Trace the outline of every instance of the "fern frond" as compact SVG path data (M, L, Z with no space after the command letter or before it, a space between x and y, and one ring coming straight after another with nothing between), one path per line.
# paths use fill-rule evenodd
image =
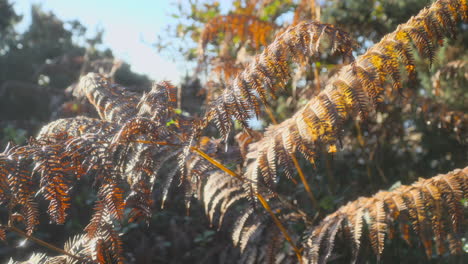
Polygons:
M52 220L58 224L64 224L66 216L66 211L70 206L70 198L69 193L71 190L72 185L74 181L74 175L70 170L74 168L71 166L71 161L62 156L63 146L59 145L47 145L49 146L44 146L35 154L35 166L32 173L38 173L41 177L40 186L44 193L45 199L50 201L48 212Z
M238 14L230 14L228 15L215 17L206 23L200 36L199 49L200 56L203 56L206 47L208 43L216 39L219 33L229 34L239 37L242 42L249 40L252 41L252 46L258 49L261 45L265 46L269 37L275 30L277 26L273 23L261 20L257 16Z
M429 39L426 30L432 31L449 32L442 24L437 24L437 28L429 28L424 25L424 19L434 19L442 13L450 14L450 19L454 21L459 19L461 14L448 8L448 1L440 0L422 11L417 16L413 17L406 23L399 26L396 31L389 34L349 65L345 66L332 78L328 82L324 90L323 90L290 118L277 125L272 126L268 129L263 138L252 146L253 151L250 155L252 160L246 177L258 181L256 174L267 178L265 182L275 182L272 178L273 162L265 163L269 156L276 156L272 153L285 153L290 156L299 151L309 161L313 163L316 156L317 145L325 146L331 152L335 152L337 144L340 140L343 121L351 117L359 117L363 120L368 119L368 115L376 109L376 104L382 100L382 95L388 80L392 83L390 90L402 90L402 77L399 71L399 66L403 65L410 75L414 75L414 65L410 50L414 43L421 56L431 59L435 51L435 46L429 43ZM287 166L287 162L277 159L277 166ZM450 1L457 3L462 4L456 1Z
M81 78L77 88L85 94L89 101L95 108L102 119L110 122L121 123L136 115L137 113L136 105L138 104L138 97L133 93L120 86L112 83L103 76L94 73L90 73Z
M176 90L169 82L162 82L153 86L152 90L140 97L124 88L114 85L108 80L96 74L89 74L80 81L79 87L95 107L102 120L85 117L68 118L55 121L43 127L36 139L31 139L28 145L10 147L0 154L0 203L12 209L9 217L14 221L24 223L27 233L31 234L39 223L37 206L33 198L39 194L49 201L48 214L53 222L60 224L65 222L68 210L71 206L71 191L76 181L86 176L94 180L94 185L98 190L98 198L92 218L86 228L89 250L89 255L94 259L108 263L121 262L122 258L121 241L113 225L125 218L125 207L130 209L129 221L133 221L150 218L154 183L160 169L169 161L176 165L176 159L183 149L183 142L190 134L191 120L181 116L174 111L177 106ZM185 182L189 198L193 193L197 180ZM194 165L193 169L200 171L200 175L193 171L190 177L194 179L203 174L202 167ZM175 174L168 174L166 182L170 183L163 188L166 193ZM174 124L167 124L171 119ZM130 192L126 195L128 188Z
M429 179L422 179L409 186L401 186L392 191L381 191L369 198L360 198L341 207L334 213L328 216L309 232L305 245L305 260L310 263L325 263L330 256L338 232L344 235L338 236L350 244L353 255L357 257L363 234L367 235L374 251L378 257L382 254L386 241L394 238L394 225L400 222L400 233L404 237L409 235L405 225L408 219L410 224L425 249L428 258L432 257L432 240L436 241L436 250L439 255L445 253L445 241L449 242L452 254L458 254L462 252L460 240L463 234L463 226L459 224L464 221L465 210L462 205L462 200L467 197L468 167L461 170L455 170L444 175L439 175ZM404 239L409 241L409 237Z
M302 22L295 26L290 27L276 37L274 41L246 67L246 69L237 76L217 99L213 101L211 106L206 114L206 121L212 121L213 120L225 138L230 131L232 124L231 118L234 118L245 124L246 120L254 114L260 115L260 101L268 105L268 95L275 97L276 90L285 86L286 82L290 79L290 71L288 63L292 61L300 63L320 57L321 52L325 52L341 54L350 57L352 48L352 42L347 33L343 32L332 25L315 22Z
M147 117L154 121L158 123L166 123L173 114L174 109L177 108L177 90L170 82L164 81L153 85L152 90L142 96L137 106L138 110L139 110L138 115L140 116Z

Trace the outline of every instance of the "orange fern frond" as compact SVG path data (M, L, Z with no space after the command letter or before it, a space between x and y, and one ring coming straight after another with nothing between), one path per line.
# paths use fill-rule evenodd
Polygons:
M125 209L130 209L129 221L149 219L151 215L152 192L159 170L170 160L172 164L177 165L177 156L183 151L183 142L190 134L191 120L176 113L177 97L176 88L167 82L156 83L151 90L143 95L130 92L123 87L117 86L98 74L89 74L80 81L78 88L86 94L90 102L94 105L102 120L93 118L81 117L61 119L44 126L36 139L31 139L28 145L19 147L8 147L0 156L0 204L12 209L9 212L10 222L20 222L25 225L27 233L31 234L39 223L37 204L32 199L40 193L49 203L48 214L53 222L60 224L65 222L68 210L71 206L71 190L77 181L86 176L94 180L93 186L98 188L98 198L92 218L86 228L89 251L88 256L94 260L106 263L122 262L122 252L120 239L114 225L125 220ZM175 176L170 173L162 178L165 185L162 192L167 191ZM187 197L191 197L194 188L184 180L185 185L190 186ZM178 171L176 166L173 171Z
M327 84L323 90L290 118L277 125L272 126L268 129L263 138L252 146L253 152L249 155L252 159L251 168L246 173L246 177L250 179L255 183L259 181L261 175L268 182L275 182L272 178L275 165L281 165L288 166L287 158L284 154L291 156L297 151L313 164L318 145L323 145L331 152L336 152L336 144L340 141L343 122L350 117L360 116L362 120L367 119L370 112L374 111L377 103L382 100L381 96L386 87L384 82L391 81L391 90L400 90L402 86L402 79L399 69L399 64L405 66L409 76L414 73L414 66L410 50L414 43L422 56L431 58L435 51L435 44L426 43L431 40L422 32L431 31L450 32L442 24L438 24L434 27L426 27L425 22L428 18L436 18L442 14L450 14L450 19L457 22L461 16L457 11L453 12L450 6L458 6L458 10L462 10L462 2L439 0L431 6L421 11L419 15L412 18L406 23L399 26L396 31L387 35L364 54L358 57L355 62L343 67ZM219 112L226 114L220 108ZM276 157L280 155L284 158Z
M230 130L232 125L231 118L235 118L247 127L246 120L250 118L253 114L260 115L260 100L267 106L268 102L268 95L275 97L276 90L284 87L286 83L290 78L290 71L288 62L292 61L297 62L303 62L313 58L319 58L321 52L328 52L332 53L343 54L348 57L352 57L351 53L353 45L352 41L346 33L336 28L332 25L315 22L303 22L297 25L287 28L283 33L279 34L271 44L248 65L244 71L237 75L237 76L217 99L213 101L211 106L206 114L206 120L215 122L222 135L226 137Z
M419 237L428 257L432 257L433 245L433 240L435 241L437 254L442 255L446 250L447 243L452 254L460 254L462 250L460 240L463 234L463 223L466 212L462 204L462 200L468 198L468 167L461 170L455 170L444 175L439 175L429 179L421 179L417 182L409 186L401 186L392 191L381 191L369 198L360 198L341 207L334 213L328 216L317 226L310 231L305 243L306 250L304 256L307 263L325 263L330 256L334 246L334 240L340 238L351 247L355 262L358 255L361 242L367 234L375 255L379 256L383 253L386 240L394 239L396 223L400 225L400 232L405 241L411 241L408 226L412 227L415 235Z
M200 37L199 51L202 57L208 43L216 39L219 33L231 34L240 38L243 43L248 40L252 41L252 46L258 49L261 45L265 47L269 36L276 30L276 25L270 22L264 21L255 16L239 14L230 14L228 15L215 17L206 23Z
M137 113L136 105L138 104L138 97L133 93L122 87L112 83L103 76L94 73L90 73L81 78L77 88L84 94L85 94L89 101L95 108L102 119L111 122L121 123L136 115Z

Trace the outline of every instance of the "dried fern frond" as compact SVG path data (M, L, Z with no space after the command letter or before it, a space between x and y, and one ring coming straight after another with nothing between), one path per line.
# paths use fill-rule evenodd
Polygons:
M341 207L334 213L328 216L317 226L308 232L304 246L305 250L304 258L307 263L325 263L332 253L336 239L342 239L351 249L355 262L358 256L361 243L365 236L370 241L373 251L378 257L382 254L387 240L395 239L396 228L399 224L399 230L403 239L409 243L411 236L418 236L429 259L433 256L434 241L437 254L441 255L446 252L448 243L451 254L462 254L462 248L461 239L464 233L464 216L466 212L461 200L468 198L468 167L461 170L455 170L444 175L439 175L429 179L421 179L412 185L399 187L391 191L381 191L369 198L362 197Z
M94 180L93 184L98 190L94 213L86 229L90 256L93 260L103 263L123 262L120 238L115 229L115 225L125 219L125 209L129 209L129 222L151 217L152 192L156 177L160 176L165 184L163 192L167 191L176 174L158 175L164 164L177 165L177 156L183 151L183 144L190 134L191 120L177 114L175 110L177 103L176 88L166 81L154 85L151 91L141 95L131 92L126 88L114 85L108 80L97 74L89 74L81 79L78 89L85 93L103 120L85 117L61 119L44 126L36 139L31 139L28 145L10 147L0 154L0 205L10 208L9 223L23 223L28 234L32 233L39 222L39 213L34 198L40 194L49 202L48 213L52 221L58 224L65 223L68 210L71 206L71 190L83 176ZM190 187L187 196L191 198L193 187L187 181L183 182ZM178 172L176 165L171 170Z
M136 105L138 104L138 97L133 93L127 90L122 87L112 83L103 76L95 73L90 73L81 78L77 88L84 94L85 94L89 101L95 108L102 119L111 122L121 123L136 115L137 113Z
M348 57L352 57L351 52L353 46L348 34L336 28L332 25L315 22L303 22L288 28L276 37L274 41L260 54L230 83L221 96L213 101L205 117L206 121L214 121L219 130L225 138L228 135L232 125L231 117L238 120L247 128L246 120L254 114L260 115L260 101L267 105L269 96L274 97L278 89L283 88L290 78L290 71L289 62L303 62L313 58L319 58L322 52L342 54Z
M229 34L239 37L242 42L249 40L252 41L252 46L258 49L261 45L265 46L268 38L275 30L277 26L273 23L261 20L257 16L238 14L230 14L228 15L215 17L206 23L201 34L200 39L199 50L200 56L203 56L206 47L208 43L216 39L219 33Z
M239 248L241 252L241 256L240 263L293 263L296 261L293 249L285 245L287 242L277 226L266 212L251 206L250 197L246 186L236 179L224 173L216 171L206 175L206 181L203 187L201 199L205 207L205 211L211 223L218 227L218 229L227 230L231 231L231 238L234 246ZM271 210L276 213L281 221L292 226L302 219L297 215L285 209L275 199L270 199L268 203L272 206Z
M402 87L402 78L399 68L403 65L410 79L415 74L412 50L413 44L422 57L432 60L438 40L444 37L437 32L441 32L451 35L455 29L455 22L459 21L467 7L462 1L455 1L439 0L413 17L407 23L399 25L396 31L387 35L364 54L358 57L355 62L343 67L327 84L323 90L290 118L278 125L272 126L268 129L263 138L252 146L253 151L250 155L252 161L246 177L257 183L263 178L266 183L275 182L276 173L275 166L289 167L291 156L298 151L313 164L318 145L324 146L332 153L337 151L337 144L340 140L343 123L349 118L358 116L363 120L367 119L370 112L374 111L386 87L386 82L390 82L391 91L400 91ZM228 110L223 113L221 107L217 110L226 120ZM428 21L440 21L429 26ZM224 134L225 128L220 131Z

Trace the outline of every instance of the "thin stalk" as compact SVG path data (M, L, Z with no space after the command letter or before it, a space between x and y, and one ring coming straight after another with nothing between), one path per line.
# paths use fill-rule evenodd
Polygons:
M301 251L294 243L291 237L284 226L271 209L266 200L260 193L256 192L253 194L258 198L262 205L272 218L277 226L280 230L285 238L290 244L294 251L300 263L302 263ZM243 182L246 182L246 180L238 174L228 168L218 161L211 157L203 151L197 147L191 146L190 150L196 153L218 168L220 169L229 175ZM167 145L182 146L182 145L165 142L158 142L152 141L138 140L134 142L141 143L150 144Z
M273 124L278 124L278 123L271 109L268 105L265 105L265 110L271 120Z
M255 191L255 196L258 198L262 205L265 209L270 215L275 223L282 233L285 238L289 243L292 247L300 263L302 263L301 249L297 248L289 234L284 226L274 213L264 197L259 193ZM246 180L236 173L229 169L219 162L212 158L201 150L195 147L191 147L191 149L211 163L223 171L232 176L244 182Z
M286 229L271 209L269 205L262 195L258 193L255 194L259 200L264 208L265 208L272 218L277 226L280 230L285 238L290 244L295 252L300 264L302 261L301 249L297 248L289 235Z
M297 170L297 171L307 193L311 200L314 207L314 208L318 210L318 203L309 185L301 168L294 154L292 154L291 157L294 164Z

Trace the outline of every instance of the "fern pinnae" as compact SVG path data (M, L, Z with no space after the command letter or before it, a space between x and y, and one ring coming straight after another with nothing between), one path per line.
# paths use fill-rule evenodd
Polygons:
M379 258L382 253L384 246L384 242L387 225L385 219L384 202L380 200L375 200L373 208L370 209L370 215L372 219L372 223L370 229L370 236L373 249L375 253Z
M464 196L456 186L465 186L468 180L468 168L462 170L456 170L443 175L439 175L432 178L419 181L410 186L401 186L394 190L381 192L369 198L360 198L340 208L334 213L328 216L317 226L308 232L308 237L305 243L307 250L304 255L313 263L324 262L329 258L321 254L323 245L322 241L333 241L334 237L330 237L330 227L340 219L344 218L343 225L338 232L348 232L353 229L354 237L342 236L346 240L352 239L352 253L356 259L359 248L355 247L360 245L360 236L364 224L369 225L370 239L374 251L377 256L381 255L384 249L385 242L393 238L387 235L390 231L389 226L407 221L405 211L409 211L409 217L411 226L420 240L428 258L432 257L432 240L436 240L437 254L444 253L443 240L449 241L450 249L453 254L461 253L461 237L463 227L446 229L445 227L453 223L454 217L460 217L459 221L464 221L464 208L446 205L452 203L455 195ZM409 242L409 234L404 225L399 227L402 235ZM433 201L440 197L440 203L445 205L439 207L439 212L432 210L432 206L437 206ZM369 219L363 222L361 215L369 214ZM433 196L426 192L428 188L432 189ZM454 189L448 187L446 182L451 182ZM433 218L429 219L429 209ZM438 217L446 213L448 217Z
M460 185L453 179L445 179L444 177L443 181L438 183L440 185L444 198L444 205L447 206L451 217L451 226L454 233L459 233L461 228L462 219L464 218L463 214L462 205L460 202L463 198L463 194L460 189Z
M232 237L234 246L237 246L241 240L242 239L242 235L247 221L252 217L254 210L251 206L243 212L241 218L240 216L234 225L232 233Z
M445 248L443 239L445 235L444 226L442 219L442 213L441 194L438 188L434 186L431 182L427 182L427 183L423 185L422 191L424 195L428 197L428 206L430 209L431 215L430 219L435 240L437 254L440 255L444 254Z
M313 230L311 236L307 240L306 245L309 250L305 254L306 258L312 262L310 263L322 263L327 260L320 261L320 251L323 240L328 232L330 227L338 221L339 217L335 215L327 217L323 220L324 224L317 229Z
M411 43L416 45L418 52L424 57L429 57L431 62L435 49L428 41L428 36L419 20L427 16L433 17L443 5L434 4L428 9L421 11L419 15L410 19L407 23L400 25L394 32L389 34L362 55L357 58L354 63L343 67L327 84L323 90L290 118L279 125L272 126L269 130L276 130L275 133L268 133L257 143L260 147L256 149L257 157L249 166L260 166L259 168L266 172L267 170L260 161L265 160L266 153L271 144L287 146L290 153L297 151L301 152L309 161L313 162L315 157L315 149L318 144L329 146L334 146L339 141L342 125L341 121L359 115L362 120L368 119L369 113L373 112L383 93L386 80L392 80L392 90L401 90L402 77L399 72L399 62L402 62L411 75L413 71L413 58L406 52L411 49ZM288 139L290 132L295 139L286 143L276 141ZM394 53L406 54L403 59L397 60ZM246 172L247 178L251 172L256 173L256 169L250 167ZM456 13L451 17L458 17ZM441 30L445 29L441 24ZM279 138L277 134L283 134Z
M344 219L344 217L338 217L338 218L333 224L328 231L328 238L325 242L325 248L324 252L323 257L325 260L329 258L331 255L332 251L334 247L335 239L338 231L341 227L341 225Z
M249 241L254 240L259 237L265 228L266 228L264 224L261 223L261 221L256 221L256 222L246 228L246 229L242 234L242 236L239 245L241 252L244 252L249 242Z
M421 191L419 187L416 189L411 191L415 202L418 218L419 229L421 241L425 249L427 257L430 258L432 255L432 235L431 231L432 231L430 224L432 223L428 220L427 213L427 208L431 205L427 202L428 198L424 196L424 192Z
M291 27L283 33L278 35L274 41L260 54L255 58L249 66L232 81L230 85L216 101L212 105L206 114L205 119L208 121L214 121L224 137L230 129L231 125L226 123L232 121L226 115L230 117L240 118L249 117L253 113L260 115L260 105L257 98L253 93L254 89L259 96L260 100L267 105L267 89L269 94L274 95L276 87L283 88L290 76L288 62L290 60L300 62L312 57L316 57L321 49L318 45L324 38L333 39L337 39L332 43L331 52L343 54L348 57L351 54L352 42L347 34L330 25L317 22L303 22ZM246 108L246 112L235 115L225 110L219 108L220 105L231 106L231 97L235 97ZM253 78L263 77L261 83ZM223 96L229 93L229 97ZM240 119L241 123L246 120Z
M108 79L101 75L93 73L89 73L87 76L82 77L78 85L80 91L86 95L90 102L90 103L94 105L100 117L105 120L111 122L123 123L124 122L137 114L136 106L138 103L138 98L132 93L116 85L112 85Z
M355 215L351 214L350 222L351 226L354 245L353 252L353 262L355 263L357 259L361 244L360 240L362 235L363 221L363 208L358 208ZM350 207L354 210L356 208L352 207Z
M225 199L220 208L220 215L218 221L218 228L219 230L221 226L224 222L224 219L227 214L227 212L233 205L239 201L247 199L250 196L244 192L237 192L237 194L233 196L229 199Z
M217 211L221 213L223 213L222 209L222 205L226 202L235 201L235 199L233 199L235 196L237 192L241 191L243 190L239 188L239 186L230 187L226 186L211 199L211 203L210 208L211 209L207 210L207 214L209 217L210 222L213 223L214 221L214 216ZM226 210L224 207L224 211Z

